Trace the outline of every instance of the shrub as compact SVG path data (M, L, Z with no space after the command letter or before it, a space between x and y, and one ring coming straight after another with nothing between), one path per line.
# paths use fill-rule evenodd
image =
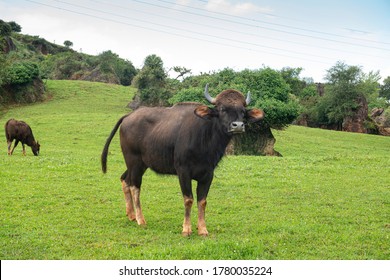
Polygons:
M152 106L164 106L168 105L168 101L171 96L170 91L168 87L168 81L167 76L163 67L163 62L159 56L155 55L150 55L145 58L143 67L135 77L133 81L133 85L138 89L138 91L132 103L130 106L135 108L141 105Z
M291 124L299 114L300 106L290 93L290 86L286 83L281 74L277 71L269 68L265 68L257 70L245 70L238 72L228 68L219 72L186 78L179 86L177 92L169 101L172 103L187 101L193 101L206 103L203 95L204 87L208 82L210 93L213 97L224 89L231 88L241 91L245 96L250 90L252 99L250 106L263 109L265 113L265 118L260 124L248 124L245 134L235 138L230 153L239 154L274 155L280 155L273 147L275 140L272 134L271 127L279 129Z
M7 84L22 84L30 82L34 79L39 77L39 69L37 64L36 63L25 61L27 62L18 62L13 64L8 67L7 80Z

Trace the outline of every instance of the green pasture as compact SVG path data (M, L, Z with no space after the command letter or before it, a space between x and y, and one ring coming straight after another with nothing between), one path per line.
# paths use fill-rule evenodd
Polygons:
M386 137L330 131L293 126L281 131L273 131L277 140L276 148L284 157L230 156L224 158L217 169L209 195L206 216L209 238L198 237L196 233L196 205L193 210L193 235L185 239L181 235L184 208L177 177L163 176L148 171L144 177L141 199L147 226L142 228L127 219L123 195L119 178L125 168L117 135L112 142L108 159L108 174L101 174L100 155L106 139L117 120L129 110L125 107L135 92L131 87L76 81L47 81L48 94L46 102L25 106L16 106L0 113L0 121L2 125L10 118L22 119L29 123L41 145L41 154L35 158L28 146L26 157L19 146L12 157L7 156L7 147L4 135L0 148L0 259L7 259L254 259L364 259L390 259L390 138Z

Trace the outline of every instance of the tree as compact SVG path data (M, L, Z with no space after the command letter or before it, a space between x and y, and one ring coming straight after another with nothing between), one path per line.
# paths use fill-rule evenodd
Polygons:
M326 94L320 103L323 103L324 111L329 122L341 125L345 117L351 115L353 110L358 107L357 98L362 95L358 90L358 85L362 80L362 71L360 67L356 66L349 66L341 62L339 62L327 71L326 79L329 83L326 89Z
M301 93L306 86L306 82L300 79L299 77L303 69L301 68L296 68L284 67L280 72L283 78L290 87L291 89L291 93L298 97L302 94Z
M114 74L117 79L121 85L129 86L137 72L135 68L131 62L121 58L116 54L109 50L105 51L98 55L97 60L99 67L101 72L107 74Z
M71 41L67 40L65 40L63 44L64 44L65 47L69 48L73 46L73 43Z
M378 93L378 87L379 73L370 72L369 74L365 74L360 66L350 66L342 62L337 62L335 66L331 67L327 72L326 79L329 82L325 88L325 94L318 102L319 120L328 124L332 124L339 128L343 128L344 125L347 118L353 118L356 114L363 106L367 106L367 101ZM362 122L366 120L367 116L361 116L360 119L364 118Z
M116 62L116 61L119 57L118 55L109 50L101 53L97 56L97 59L100 66L100 70L104 73L109 73L114 71L114 66Z
M6 37L11 35L12 29L10 25L2 20L0 20L0 36Z
M10 25L13 32L21 32L22 29L20 25L13 21L7 23Z
M299 115L299 107L297 102L291 97L291 89L290 87L283 78L281 74L277 71L267 67L258 71L243 71L243 79L251 81L250 85L252 89L248 88L247 90L253 92L253 99L256 100L254 106L263 109L266 115L264 121L270 127L280 129L290 124Z
M178 73L177 77L175 79L177 80L182 77L183 79L186 74L191 74L191 70L184 67L178 66L174 66L173 69L176 73Z
M380 89L379 96L386 99L386 101L390 103L390 76L389 76L383 81L383 85L380 86Z
M134 77L136 76L137 72L137 71L131 62L127 60L121 60L117 63L116 67L119 78L121 84L125 86L130 86Z
M143 67L135 77L133 81L133 85L139 89L133 101L129 107L136 108L141 105L154 106L164 106L168 105L168 99L172 96L168 89L167 76L163 66L163 62L161 58L154 54L148 56L145 58Z

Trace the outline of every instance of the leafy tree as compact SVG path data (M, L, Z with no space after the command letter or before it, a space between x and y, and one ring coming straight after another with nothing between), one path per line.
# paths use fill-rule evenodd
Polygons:
M116 54L109 50L102 53L98 55L96 63L99 65L99 69L104 73L113 73L117 78L120 84L127 86L130 85L137 72L135 68L131 62L121 58Z
M291 91L291 93L298 97L299 97L306 86L306 82L300 79L299 77L303 69L301 68L296 68L284 67L280 72L283 78L290 87Z
M378 70L377 72L370 71L369 73L363 73L363 79L362 83L359 88L359 89L363 94L367 100L368 102L368 107L370 110L374 107L379 103L383 103L379 95L380 91L380 86L379 81L381 78Z
M12 29L12 27L7 23L2 20L0 20L0 36L6 37L11 35Z
M279 72L268 67L255 71L247 70L241 71L238 75L240 82L237 82L238 86L241 82L243 92L251 92L253 102L253 106L264 109L265 114L264 122L270 127L279 129L290 124L299 115L299 106L297 102L291 94L291 89Z
M134 77L136 76L137 72L137 71L131 62L127 60L121 60L117 65L119 74L118 72L120 83L121 84L125 86L130 86Z
M63 44L64 44L65 47L69 48L73 46L73 42L69 41L70 40L65 40Z
M299 95L298 100L300 107L300 115L297 119L297 124L312 127L318 127L318 111L317 104L320 97L317 91L317 86L313 83L307 84L305 88L300 92L300 97Z
M150 86L155 86L159 87L165 84L165 80L167 77L163 66L163 62L161 58L154 54L148 56L145 58L143 67L138 75L137 75L135 83L138 89L146 89Z
M22 29L20 25L13 21L7 23L10 25L12 31L15 32L21 32Z
M383 85L380 86L380 89L379 96L385 98L389 103L390 101L390 76L389 76L383 81Z
M114 66L116 62L116 61L119 57L118 55L109 50L107 51L105 51L98 55L97 60L97 61L100 66L100 70L105 73L112 72L114 71Z
M180 78L184 78L185 75L190 74L191 74L191 70L184 67L178 66L174 66L173 69L176 73L178 73L177 77L175 78L176 80Z
M77 73L78 71L82 71L84 65L83 62L83 56L74 52L67 51L69 52L64 52L54 55L47 57L41 64L41 71L45 78L56 79L71 79L74 73Z
M144 61L144 65L140 71L135 77L133 81L133 85L138 88L138 91L131 106L136 108L140 105L157 106L161 106L168 105L168 99L172 96L168 88L167 75L165 72L162 59L154 54L146 57Z
M327 73L326 78L329 84L326 88L326 94L321 101L324 112L325 113L329 123L341 124L346 116L352 115L352 110L358 108L357 99L361 94L358 90L357 85L362 81L362 72L360 67L356 66L349 66L344 63L338 62L335 66L329 69Z
M365 74L360 66L350 66L342 62L337 62L336 65L329 69L326 76L328 83L325 89L325 93L324 97L320 99L317 106L319 114L319 121L331 124L335 124L340 126L344 119L349 116L352 116L354 111L359 107L359 100L363 99L368 100L375 97L378 91L378 87L379 73L370 72L369 74Z

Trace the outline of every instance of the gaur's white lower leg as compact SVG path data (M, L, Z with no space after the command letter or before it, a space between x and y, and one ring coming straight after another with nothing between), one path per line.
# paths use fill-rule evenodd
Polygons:
M140 189L134 186L130 186L130 191L133 198L134 205L135 209L137 223L140 225L145 225L146 223L146 222L143 215L140 202Z
M191 224L191 217L190 219L191 214L191 210L193 203L193 198L185 196L184 197L185 214L184 216L182 236L187 236L191 235L192 231Z
M197 223L198 231L198 235L205 236L209 235L206 227L205 216L205 211L207 203L206 199L202 199L202 200L198 202L198 225Z
M136 220L136 217L134 209L133 200L130 190L130 187L126 184L125 180L122 180L122 189L124 193L125 200L126 206L126 215L128 216L129 220L134 221Z

